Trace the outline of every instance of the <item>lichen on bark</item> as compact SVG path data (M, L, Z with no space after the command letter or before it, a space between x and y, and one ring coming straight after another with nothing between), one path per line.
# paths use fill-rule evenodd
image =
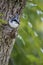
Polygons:
M17 31L17 29L10 28L8 24L3 24L1 25L0 26L0 65L8 65L8 63L12 49L15 41L16 36L15 36ZM10 18L16 15L17 12L19 15L19 17L25 4L25 0L0 0L0 24L1 22L1 18L4 22L5 19L5 21L9 21L9 17ZM14 37L9 36L11 35L14 36ZM13 33L12 31L13 29Z
M9 17L11 17L15 15L17 13L19 13L20 15L22 8L23 8L25 4L25 0L0 0L0 14L4 14L1 16L0 17L1 18L7 20L9 20Z

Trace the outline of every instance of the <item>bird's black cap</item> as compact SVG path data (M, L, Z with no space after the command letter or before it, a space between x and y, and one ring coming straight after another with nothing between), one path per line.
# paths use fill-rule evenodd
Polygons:
M11 19L11 22L14 21L18 23L19 25L19 15L17 13L16 16Z

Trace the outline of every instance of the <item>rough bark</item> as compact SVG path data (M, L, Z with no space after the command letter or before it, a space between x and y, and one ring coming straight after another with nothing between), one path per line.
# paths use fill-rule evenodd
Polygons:
M0 16L0 18L4 19L5 20L9 20L10 17L15 16L16 13L19 13L20 14L23 7L25 3L25 0L0 0L0 13L4 15Z
M0 25L0 65L8 65L8 63L12 49L15 41L17 30L18 29L14 29L12 28L7 24L4 24ZM14 17L17 12L20 16L23 6L24 8L25 2L25 0L0 0L0 14L3 14L1 15L0 15L0 19L2 19L6 21L9 21L9 18L13 17L13 15Z

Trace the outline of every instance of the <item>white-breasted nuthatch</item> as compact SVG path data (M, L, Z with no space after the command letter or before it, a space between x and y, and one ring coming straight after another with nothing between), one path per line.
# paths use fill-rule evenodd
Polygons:
M19 16L20 15L16 14L17 15L9 20L9 25L13 28L17 28L19 25Z

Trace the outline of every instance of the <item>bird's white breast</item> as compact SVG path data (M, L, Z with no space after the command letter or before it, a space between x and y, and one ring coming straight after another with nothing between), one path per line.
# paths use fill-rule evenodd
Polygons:
M17 28L19 24L16 22L14 21L10 22L9 20L9 25L13 28Z

